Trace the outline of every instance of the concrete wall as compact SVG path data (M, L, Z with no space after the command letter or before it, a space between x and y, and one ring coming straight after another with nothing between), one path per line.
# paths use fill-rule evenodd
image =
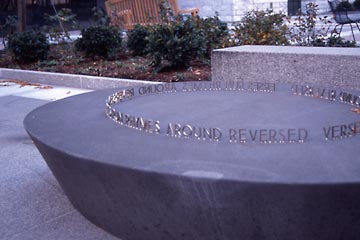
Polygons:
M100 89L122 87L141 85L148 84L158 84L158 82L153 82L137 80L112 78L91 76L72 74L67 74L44 72L14 69L0 68L0 79L9 80L19 80L32 83L47 84L59 86L88 89Z
M180 8L185 8L198 7L200 10L200 16L205 17L214 16L216 10L220 16L223 21L230 22L239 21L244 14L249 11L256 9L261 10L272 9L276 12L280 12L287 14L288 8L288 0L179 0L178 2ZM319 9L318 14L328 13L330 10L327 0L302 0L301 5L302 11L305 11L305 7L307 3L312 2L317 4ZM353 0L349 1L353 3Z
M220 15L222 20L230 22L233 21L234 13L233 15L234 4L234 0L179 0L178 2L180 9L185 8L198 7L200 10L200 15L201 17L205 17L214 16L217 11ZM247 1L249 0L244 0Z
M360 71L360 49L356 48L340 48L318 47L274 46L252 46L243 46L213 50L211 59L212 81L226 81L228 80L281 83L295 83L304 84L309 83L318 86L323 86L338 87L346 89L360 90L360 83L359 79Z

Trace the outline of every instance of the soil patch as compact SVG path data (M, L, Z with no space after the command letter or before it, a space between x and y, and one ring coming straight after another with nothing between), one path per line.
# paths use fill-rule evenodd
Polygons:
M190 68L182 69L172 69L165 68L165 70L156 73L151 66L151 59L149 56L145 57L133 57L130 53L123 51L111 60L107 60L100 58L92 58L86 57L79 53L74 52L71 45L64 44L66 45L52 45L50 49L49 55L47 60L35 62L35 63L22 64L14 62L12 55L9 51L0 51L1 58L0 61L0 67L5 68L23 69L39 71L52 72L98 76L120 78L165 82L192 81L196 81L211 80L211 70L210 63L198 60L191 62Z

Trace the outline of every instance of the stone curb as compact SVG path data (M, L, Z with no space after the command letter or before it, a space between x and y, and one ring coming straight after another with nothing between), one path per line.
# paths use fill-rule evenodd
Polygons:
M154 84L159 84L158 82L154 82L138 80L112 78L81 75L71 74L55 73L35 71L14 69L0 68L0 79L18 80L35 83L68 87L77 88L87 89L91 89L95 90L100 89L122 87L137 85Z

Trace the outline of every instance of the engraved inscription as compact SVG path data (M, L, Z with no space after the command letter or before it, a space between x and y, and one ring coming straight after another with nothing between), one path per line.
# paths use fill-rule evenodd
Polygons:
M249 82L248 85L248 90L251 91L269 92L274 92L275 90L275 83L271 83L255 82Z
M338 125L336 125L327 127L323 127L323 131L325 139L328 140L338 140L344 138L350 137L360 133L360 121L359 121L348 124Z
M168 123L166 133L167 136L176 137L191 138L195 138L199 140L220 141L222 137L222 131L218 128L214 128L196 127L189 125L183 125L176 123Z
M293 85L291 88L293 94L298 95L310 96L310 97L326 99L327 100L335 101L336 99L336 90L332 89L317 87L312 86L308 85Z
M144 95L153 94L159 94L164 93L175 92L177 91L176 86L174 83L167 83L165 84L159 84L147 85L143 86L138 89L138 92L140 96Z
M124 113L113 108L114 104L131 99L136 96L144 96L154 94L174 93L179 91L184 92L211 91L238 91L259 92L268 93L275 92L277 88L275 83L261 82L256 82L234 81L195 82L183 82L182 85L172 83L145 85L138 88L128 88L114 93L106 99L105 110L107 116L112 120L120 125L149 133L162 134L167 136L188 139L193 139L218 142L224 139L228 142L241 144L250 143L257 143L264 144L303 143L311 139L309 130L304 128L266 128L252 129L245 126L237 128L229 128L223 133L221 129L217 127L205 127L200 125L196 125L180 123L166 123L162 126L158 120L146 119L142 117ZM360 96L353 93L342 91L338 93L335 89L311 86L312 85L292 85L289 93L298 95L335 101L355 106L351 111L359 113L360 109ZM325 140L337 140L351 137L360 133L360 121L356 121L346 124L339 124L320 128Z
M360 96L345 92L341 92L339 97L341 102L344 103L350 104L353 105L357 105L355 106L360 107Z
M244 129L246 128L237 129L229 128L229 142L234 143L239 143L256 142L265 144L269 143L302 143L306 141L308 137L308 132L305 128L293 129Z

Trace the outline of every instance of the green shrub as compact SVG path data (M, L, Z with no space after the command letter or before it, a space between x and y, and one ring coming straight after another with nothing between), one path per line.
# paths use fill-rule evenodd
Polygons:
M339 11L349 11L353 10L352 4L348 1L342 1L337 5L336 10Z
M323 39L317 38L319 39L316 39L313 41L311 46L318 47L326 47L327 45L327 41Z
M169 67L175 68L188 66L191 60L203 55L206 49L204 33L196 27L196 21L191 18L184 20L180 19L169 23L161 23L150 28L148 40L148 51L152 53L152 57L153 59L152 64L155 68L155 70L159 70L164 62L165 61Z
M71 40L69 30L78 28L78 24L76 20L76 14L73 13L71 9L67 8L62 8L54 15L50 15L46 13L44 17L46 22L46 25L42 27L42 31L47 32L49 35L51 40L59 42L64 42L67 40Z
M328 16L318 16L318 11L319 9L317 4L311 2L306 4L304 13L299 11L291 28L290 29L290 33L291 41L294 45L303 46L325 46L327 43L327 36L332 26Z
M3 37L2 42L5 47L7 46L7 42L9 37L16 32L18 21L18 20L17 16L13 15L11 15L6 17L5 22L4 24L0 25L0 37Z
M174 18L176 18L172 8L168 0L156 0L160 11L159 12L159 17L162 23L170 23L176 19Z
M43 33L30 31L31 32L24 32L12 34L9 38L8 45L9 50L13 53L16 61L24 63L25 62L33 62L39 60L45 59L48 53L49 49L49 45L48 41L46 37Z
M128 31L128 36L127 47L132 51L133 55L138 56L144 55L148 52L146 50L148 42L147 36L148 38L148 30L146 27L139 25L135 25L134 29Z
M108 26L110 21L110 20L109 16L108 16L106 11L100 8L94 7L91 9L93 14L93 19L95 23L95 25L106 26Z
M353 8L356 10L360 10L360 0L355 0L353 3Z
M216 13L216 16L203 19L204 18L199 18L197 21L198 26L199 30L204 32L206 44L206 51L205 56L208 58L212 57L211 56L211 51L214 49L222 48L230 46L229 43L229 31L226 23L221 21Z
M331 36L327 41L327 46L332 47L356 47L356 43L355 41L351 41L345 40L342 38L338 36Z
M75 51L83 51L88 56L101 56L107 58L114 56L121 46L122 39L118 30L112 27L102 26L97 26L91 27L81 30L81 34L82 37L75 41Z
M270 10L262 11L254 10L249 12L241 19L240 23L235 25L234 36L236 41L241 45L283 45L288 44L288 39L287 41L286 35L288 32L288 28L284 21L286 15L279 13L274 13Z

